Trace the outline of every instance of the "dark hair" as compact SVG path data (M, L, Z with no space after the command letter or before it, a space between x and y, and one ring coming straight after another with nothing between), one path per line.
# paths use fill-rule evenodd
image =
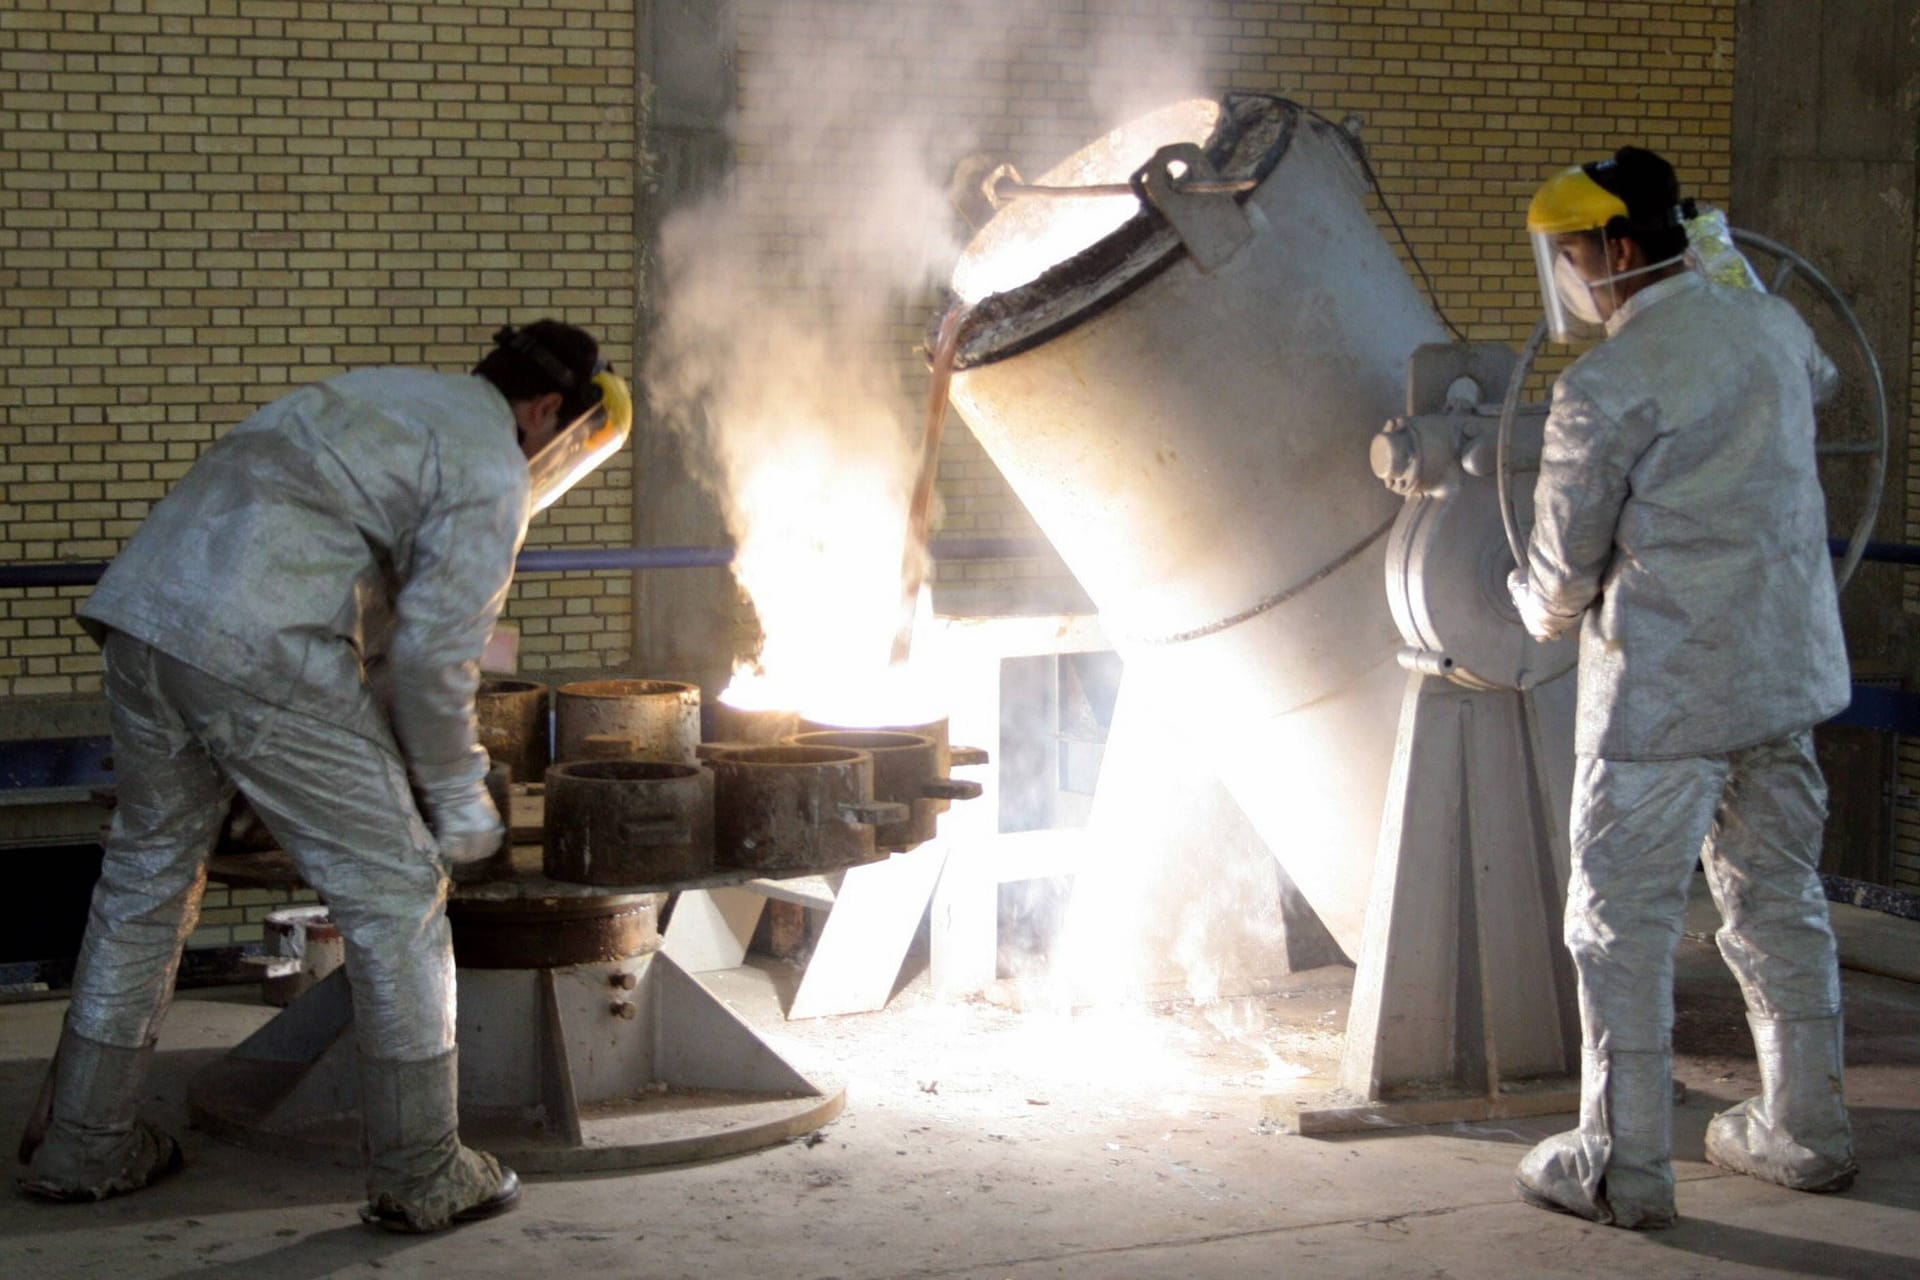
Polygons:
M1610 238L1629 237L1639 243L1651 263L1680 256L1689 245L1682 219L1691 216L1692 202L1681 199L1678 179L1671 165L1655 152L1635 146L1623 146L1609 159L1582 166L1595 183L1622 200L1629 211L1624 218L1616 216L1605 229Z
M491 382L510 403L532 399L556 391L564 395L559 416L564 425L597 403L601 393L592 381L595 374L608 368L593 337L584 330L550 319L543 319L520 328L504 327L493 335L495 345L472 371Z

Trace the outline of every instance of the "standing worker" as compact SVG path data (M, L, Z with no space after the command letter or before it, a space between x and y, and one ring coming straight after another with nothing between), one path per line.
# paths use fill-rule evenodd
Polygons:
M1538 1144L1518 1166L1518 1191L1528 1202L1619 1227L1665 1227L1676 1219L1671 1153L1673 961L1696 859L1702 859L1722 918L1717 945L1743 988L1763 1092L1711 1120L1705 1154L1716 1165L1805 1191L1844 1190L1857 1172L1842 1089L1841 1003L1835 943L1817 867L1827 800L1810 729L1849 704L1849 673L1826 538L1825 502L1816 471L1814 405L1830 391L1837 374L1792 306L1758 291L1713 284L1686 266L1686 217L1672 168L1653 152L1631 147L1548 180L1527 214L1553 338L1603 330L1606 338L1558 378L1546 427L1527 562L1509 581L1525 625L1542 641L1581 628L1571 863L1564 933L1577 970L1583 1041L1581 1125Z
M445 907L449 865L486 858L500 846L504 826L483 785L489 762L476 740L477 663L504 601L529 518L624 440L632 407L586 331L550 320L501 332L471 376L404 369L361 369L297 390L260 410L208 450L137 531L80 613L103 649L119 798L48 1089L21 1145L26 1192L55 1201L91 1201L142 1188L182 1166L178 1143L134 1113L185 940L197 920L207 858L237 787L327 906L343 937L360 1054L359 1080L369 1166L366 1220L403 1231L428 1231L510 1209L519 1196L517 1175L457 1139L454 970Z

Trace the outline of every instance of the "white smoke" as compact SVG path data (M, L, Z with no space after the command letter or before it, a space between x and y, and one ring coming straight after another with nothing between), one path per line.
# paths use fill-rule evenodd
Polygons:
M886 661L897 614L905 519L924 421L924 357L916 350L969 230L948 202L946 186L958 158L987 148L1041 168L1135 108L1193 91L1199 80L1193 4L1081 4L1072 0L782 4L763 1L739 5L741 94L732 128L738 160L726 189L668 219L659 246L664 301L644 377L657 418L688 438L687 454L718 498L738 549L735 574L757 610L767 641L760 660L798 683L845 682ZM982 89L1005 85L1004 101Z
M985 151L1035 175L1120 124L1182 98L1215 96L1225 86L1205 71L1223 41L1201 21L1225 6L1160 0L962 0L878 4L849 1L798 4L742 4L741 95L732 129L738 163L725 189L669 218L659 248L664 290L645 379L656 418L684 435L740 549L734 570L767 635L761 661L798 681L851 682L886 665L898 603L905 510L917 463L926 385L921 342L969 231L948 202L947 184L959 159ZM1103 860L1092 898L1075 904L1069 946L1089 971L1063 974L1079 1003L1089 978L1102 989L1157 987L1177 968L1197 999L1216 998L1232 950L1278 946L1272 877L1237 871L1183 896L1168 888L1217 869L1168 865L1169 850L1207 845L1198 833L1160 827L1164 841ZM1176 914L1154 918L1155 905L1184 897Z

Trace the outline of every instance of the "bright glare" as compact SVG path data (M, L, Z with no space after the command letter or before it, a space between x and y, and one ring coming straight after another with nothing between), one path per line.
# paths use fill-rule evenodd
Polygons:
M756 658L739 664L720 700L742 710L787 710L826 724L869 726L924 723L946 717L929 661L924 661L932 591L923 585L916 613L914 662L892 666L891 652L901 607L901 552L906 508L897 472L883 459L868 460L801 448L767 460L744 476L734 500L746 523L733 567L736 579L752 601L764 632L763 644ZM802 442L816 437L797 431L784 438Z
M1126 222L1140 209L1138 199L1132 196L1058 197L1028 196L1010 201L979 231L956 266L951 282L955 292L969 303L1019 287L1037 277L1049 267L1093 245ZM1221 107L1215 99L1192 99L1168 106L1132 121L1078 152L1033 182L1042 186L1085 186L1126 182L1161 146L1184 141L1202 145L1213 135Z
M739 663L720 699L729 706L748 711L795 711L814 722L851 727L875 727L925 724L948 716L929 663L919 656L922 645L916 640L914 660L901 666L888 666L889 652L880 652L876 664L858 668L831 655L819 661L788 631L776 647L771 632L761 660ZM924 619L930 609L930 590L923 589L919 616ZM766 655L769 650L776 654L770 665Z

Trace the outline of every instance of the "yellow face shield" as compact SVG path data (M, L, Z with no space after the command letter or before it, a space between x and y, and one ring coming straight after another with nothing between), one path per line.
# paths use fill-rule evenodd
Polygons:
M628 383L610 372L599 372L592 380L601 391L601 400L559 433L529 464L532 514L545 510L626 443L632 427L633 406Z
M1551 177L1535 194L1529 206L1527 224L1532 244L1549 333L1554 342L1567 343L1591 339L1604 334L1600 311L1592 296L1592 286L1577 272L1561 246L1561 236L1602 230L1615 218L1628 217L1627 204L1594 181L1581 167L1576 166Z

